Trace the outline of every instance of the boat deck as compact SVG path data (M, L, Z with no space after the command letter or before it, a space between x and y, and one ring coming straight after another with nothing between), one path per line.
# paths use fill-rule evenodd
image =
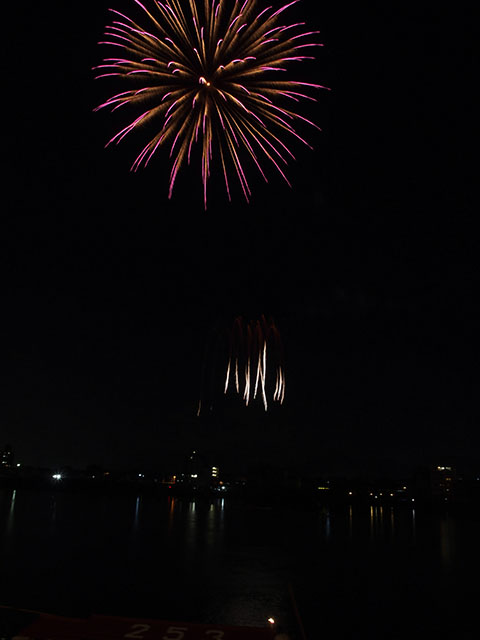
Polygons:
M271 626L262 628L250 627L239 627L211 624L195 624L171 621L114 617L95 615L88 618L70 618L31 611L0 607L0 638L7 640L275 640L275 629ZM282 634L279 638L287 638Z

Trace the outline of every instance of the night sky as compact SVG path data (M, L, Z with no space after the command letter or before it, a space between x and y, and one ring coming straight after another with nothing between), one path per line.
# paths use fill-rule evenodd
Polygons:
M4 43L3 178L0 251L1 294L0 445L10 442L24 465L168 468L192 447L216 450L223 463L251 459L318 472L358 472L370 469L406 469L442 458L473 466L479 461L478 356L474 349L479 317L478 225L473 204L473 16L458 3L448 13L430 2L303 2L291 12L322 32L317 61L301 68L308 79L333 88L307 109L324 131L305 130L315 151L296 146L297 161L288 168L292 189L270 170L268 185L251 172L253 197L247 207L237 186L229 204L219 175L212 177L208 212L203 207L199 165L180 173L172 201L168 201L169 154L160 152L145 172L130 174L129 168L140 148L134 136L115 149L103 149L122 121L92 109L109 95L109 84L94 80L91 69L107 52L98 45L111 6L132 14L131 0L93 0L69 4L55 0L49 3L15 3ZM202 364L211 333L229 327L235 315L256 318L263 313L273 316L282 335L286 354L287 394L285 406L267 415L258 407L221 406L210 419L196 419Z

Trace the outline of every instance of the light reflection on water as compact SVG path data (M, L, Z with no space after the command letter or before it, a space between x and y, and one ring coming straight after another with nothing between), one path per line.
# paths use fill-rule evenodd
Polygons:
M440 545L442 562L445 569L448 569L452 567L454 563L456 549L455 548L455 522L450 516L444 515L440 522Z
M133 533L137 533L139 526L139 517L141 500L141 496L137 496L135 504L135 508L133 526Z
M198 520L197 516L195 499L188 503L188 513L187 513L184 521L185 523L185 539L187 546L191 553L195 553L197 544L196 536Z
M383 539L386 533L384 508L383 505L370 505L370 537L372 541L380 539ZM392 524L392 519L390 516L390 521L389 523L391 528ZM389 533L393 530L390 529Z
M13 531L14 518L14 514L16 495L16 490L13 490L10 501L10 507L7 520L6 533L7 537L11 535Z
M5 532L5 550L10 549L13 540L14 526L15 512L16 490L13 490L11 494L9 502L8 513L6 517Z
M169 533L171 533L173 529L174 521L175 507L176 501L175 497L169 496L168 501L168 529Z
M324 541L329 541L331 534L331 514L330 509L325 507L321 509L319 517L319 528L321 535Z
M169 537L178 541L179 532L183 532L188 547L195 546L199 535L203 536L209 546L219 543L225 532L225 513L241 512L232 505L227 510L224 498L210 501L207 505L195 500L186 501L170 496L155 507L155 515L161 521L165 521L165 530ZM388 507L381 505L370 505L368 509L368 530L370 540L375 542L400 535L405 539L409 538L411 543L415 543L417 532L416 509ZM318 512L318 530L323 541L328 542L334 539L347 538L351 540L362 536L365 529L365 510L348 505L343 510L323 508ZM53 535L58 525L59 514L69 500L79 500L79 496L39 494L31 517L37 517L41 511L41 520L48 525L49 533ZM440 559L445 563L451 563L455 553L455 524L452 518L446 515L438 516ZM17 490L6 492L0 490L4 507L0 515L4 522L3 529L4 544L15 535ZM133 500L133 516L132 531L137 534L142 532L142 528L148 528L152 515L152 504L148 511L150 520L144 522L142 516L142 496L138 495ZM18 518L22 519L26 517L25 509L31 507L32 495L26 493L21 497L25 504ZM109 502L107 497L99 497L97 500ZM261 511L263 522L268 511ZM69 515L79 516L79 512L74 510ZM410 522L409 532L405 524L409 518ZM130 498L125 497L122 502L126 504Z
M387 612L387 602L401 602L414 613L417 600L430 591L440 603L446 595L436 591L441 580L459 580L446 591L459 598L468 576L458 573L458 558L476 554L476 541L480 533L478 521L472 528L444 513L428 515L407 506L400 508L375 504L368 507L347 506L308 512L270 510L236 505L223 498L211 501L141 496L110 496L0 490L0 570L5 579L0 582L0 603L72 614L76 611L67 609L81 602L89 611L236 624L263 624L266 617L285 618L289 610L288 585L293 582L306 623L315 618L320 600L326 625L343 616L340 610L347 607L361 615L360 606L372 613L381 601ZM479 568L478 564L465 562L461 565L472 572ZM56 590L49 585L54 581L61 586Z

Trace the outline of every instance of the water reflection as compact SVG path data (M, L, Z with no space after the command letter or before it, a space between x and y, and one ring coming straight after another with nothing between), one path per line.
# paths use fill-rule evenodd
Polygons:
M207 522L207 538L206 536L207 543L210 547L214 543L215 531L215 520L216 510L214 504L211 504L208 511Z
M175 497L169 496L168 511L168 532L171 536L173 530L176 499Z
M16 496L16 490L13 490L10 501L9 511L8 513L5 531L6 536L9 537L12 535L14 526L14 516Z
M195 500L188 502L188 511L187 515L185 519L185 540L188 547L190 551L194 551L196 544L196 540L197 522L198 520L196 510L196 505Z
M453 563L455 555L455 524L452 518L447 515L440 520L440 549L442 562L444 569L449 569Z
M384 533L384 510L383 506L376 506L370 505L370 536L371 540L383 537Z
M0 557L0 601L26 603L49 611L69 603L116 612L137 610L154 617L180 619L190 617L227 623L257 625L291 606L284 591L290 579L294 581L300 611L312 630L320 612L322 629L331 637L355 637L354 624L379 617L379 628L394 611L394 619L404 619L410 612L424 610L422 598L428 592L427 604L439 602L438 610L447 611L463 596L462 589L477 571L476 541L480 533L480 524L442 513L426 511L420 507L358 503L308 512L250 509L226 497L213 500L131 494L117 499L60 492L55 497L47 492L0 491L0 537L4 537ZM332 633L334 624L338 624L338 633ZM55 535L49 532L55 522ZM289 627L296 629L295 619ZM383 637L390 637L388 628Z
M407 537L415 543L416 537L416 530L417 526L415 509L408 510L398 509L392 506L386 507L379 505L371 505L369 511L369 533L371 541L390 540ZM348 526L350 534L352 527L352 516L349 514L349 524Z
M53 494L51 497L50 506L50 531L53 535L56 529L57 509L57 502L56 498Z
M206 541L207 546L212 549L214 548L219 539L223 538L224 518L225 500L221 499L214 502L215 503L210 504L207 516Z
M328 541L331 535L331 516L329 508L323 508L320 514L319 522L320 526L320 530L323 534L323 537Z
M133 533L135 533L138 531L139 523L139 517L141 501L141 497L137 496L135 505L135 509L133 525Z
M25 557L29 547L23 547L22 531L34 531L53 547L62 548L63 541L81 531L85 520L96 523L101 547L102 531L115 527L123 552L130 550L132 563L137 554L147 553L149 540L155 540L155 557L180 558L190 567L201 562L210 563L234 540L240 545L250 536L253 548L260 547L260 535L267 540L278 538L278 514L261 511L262 521L243 520L246 512L226 498L220 498L210 502L200 499L188 501L181 498L170 497L154 500L147 496L128 497L117 502L108 502L112 517L99 522L97 503L86 498L73 495L47 493L31 495L20 490L1 491L0 535L4 536L2 557ZM347 542L353 554L358 548L371 550L378 548L388 554L390 545L396 549L416 547L418 554L434 554L437 568L451 571L463 549L459 542L463 536L462 522L446 514L426 514L407 505L403 507L375 504L366 507L354 504L340 508L325 508L312 514L298 514L298 519L291 520L292 526L302 522L301 530L314 533L316 542L329 543L329 552ZM287 532L291 521L287 519L281 522ZM286 539L295 539L296 533L291 533ZM68 537L62 535L67 529Z

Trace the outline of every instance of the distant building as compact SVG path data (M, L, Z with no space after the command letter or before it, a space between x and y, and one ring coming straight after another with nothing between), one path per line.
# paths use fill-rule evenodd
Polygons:
M196 450L193 450L187 457L185 461L185 476L191 480L188 480L194 484L199 484L199 478L203 479L206 469L206 464L202 456L198 454Z
M195 450L193 450L187 456L184 463L183 472L176 476L176 484L193 489L207 489L218 485L220 481L219 476L220 471L218 466L210 464L206 459Z
M453 501L454 496L456 492L456 469L450 464L441 463L420 468L416 471L414 482L416 496L423 502L429 504L435 504L449 502Z
M14 464L14 454L12 448L10 444L7 444L4 449L1 456L1 466L4 468L13 468Z
M450 465L442 465L444 464L431 467L430 472L430 485L433 499L441 501L449 501L453 499L455 491L456 481L456 471L454 467Z

